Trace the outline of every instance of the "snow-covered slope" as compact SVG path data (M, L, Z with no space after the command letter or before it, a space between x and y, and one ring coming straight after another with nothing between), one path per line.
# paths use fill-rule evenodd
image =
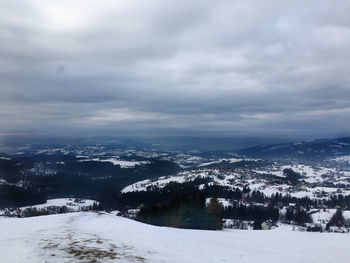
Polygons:
M99 202L93 200L87 199L65 198L59 198L55 199L48 199L46 203L37 205L28 206L20 207L16 209L7 208L1 209L0 210L0 216L21 216L27 209L44 210L50 208L51 212L48 214L51 214L58 213L58 208L65 207L67 208L66 212L73 212L86 211L90 209L90 206L93 206L94 203L98 204ZM51 208L57 208L57 209L53 209Z
M346 155L344 156L340 156L335 158L331 158L330 161L338 162L339 163L350 164L350 155Z
M101 214L90 212L76 213L19 219L15 218L0 218L0 248L1 262L7 263L14 262L36 263L41 262L148 262L233 262L286 263L293 262L342 263L349 262L348 247L350 240L350 234L315 233L299 232L291 231L289 227L280 227L272 231L234 230L216 231L186 230L151 226L110 214Z
M93 200L87 199L64 198L58 198L56 199L48 199L46 203L44 204L29 206L23 207L20 209L33 208L38 208L36 209L46 208L52 206L66 206L76 211L80 211L78 210L85 207L91 206L95 203L94 202L98 203L98 202Z
M130 161L120 160L116 158L109 158L105 159L97 158L93 158L91 159L84 159L77 161L80 162L92 161L95 162L109 162L113 164L114 165L118 165L122 168L132 168L136 166L137 165L149 164L151 162L145 161Z

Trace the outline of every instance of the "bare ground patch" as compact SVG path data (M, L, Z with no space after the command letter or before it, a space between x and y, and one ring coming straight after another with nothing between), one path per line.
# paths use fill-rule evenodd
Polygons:
M133 255L133 251L131 247L125 245L117 246L102 239L100 238L96 239L83 240L80 242L76 241L72 243L66 248L66 252L71 255L83 262L95 263L100 262L105 262L109 260L125 260L129 262L145 262L145 258L140 256Z
M135 254L133 247L123 244L116 244L109 240L104 239L96 235L77 235L71 231L66 230L66 234L62 236L58 235L47 238L41 240L43 244L42 248L46 257L52 258L61 258L62 262L77 262L96 263L121 261L124 262L144 262L147 260L143 257Z

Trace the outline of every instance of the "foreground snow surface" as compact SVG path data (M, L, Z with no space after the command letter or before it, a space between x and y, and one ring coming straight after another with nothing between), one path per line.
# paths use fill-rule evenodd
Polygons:
M248 262L252 263L275 262L315 262L319 263L326 262L334 263L339 262L349 262L350 258L348 251L350 240L350 234L320 233L294 232L288 227L280 227L274 230L268 231L238 230L212 231L188 230L151 226L110 214L89 212L76 213L28 218L10 218L0 217L0 248L1 262L34 262L131 262Z

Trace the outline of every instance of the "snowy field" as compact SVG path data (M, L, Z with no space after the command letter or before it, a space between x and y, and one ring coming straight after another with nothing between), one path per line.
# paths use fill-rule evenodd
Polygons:
M350 155L345 155L347 156L342 156L334 158L331 158L330 161L333 161L341 163L349 163L350 165Z
M65 206L73 211L77 211L75 212L81 211L81 209L91 206L95 203L99 203L98 202L93 200L87 199L64 198L63 198L58 198L54 199L48 199L46 203L44 204L20 207L19 210L24 210L28 208L32 208L41 209L50 207L55 206L60 207ZM0 209L0 215L2 215L2 212L7 209Z
M10 218L0 217L0 247L1 263L17 262L35 263L42 262L58 263L65 262L150 262L228 262L270 263L279 262L290 263L294 262L341 263L350 262L349 250L350 234L320 233L312 233L291 231L289 226L280 227L270 231L236 230L215 231L187 230L151 226L110 214L87 212L26 218Z
M31 208L35 208L34 207L38 209L45 208L52 206L68 206L66 207L76 210L74 211L79 211L80 208L91 206L96 202L98 203L98 202L93 200L87 199L64 198L63 198L59 198L55 199L48 199L46 203L44 204L29 206L21 207L21 209Z
M136 166L137 165L141 165L148 164L151 162L145 161L129 161L121 160L114 158L102 159L98 158L94 158L92 159L87 159L79 160L78 162L94 161L95 162L109 162L113 164L114 165L120 165L121 168L132 168Z

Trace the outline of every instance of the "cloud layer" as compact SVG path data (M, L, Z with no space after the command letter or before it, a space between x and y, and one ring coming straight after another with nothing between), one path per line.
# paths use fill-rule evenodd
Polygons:
M77 1L2 1L0 15L0 133L22 132L60 134L116 134L131 135L211 134L236 136L249 135L303 137L337 136L350 133L350 31L350 1L316 1L215 1L164 1L160 0L144 1L131 0Z

